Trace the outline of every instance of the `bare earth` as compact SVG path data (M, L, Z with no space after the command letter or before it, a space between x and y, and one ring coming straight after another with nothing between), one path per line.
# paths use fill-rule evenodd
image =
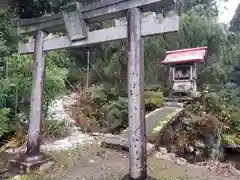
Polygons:
M101 148L96 141L95 143L87 145L68 151L57 153L52 154L57 161L53 168L46 172L35 174L30 175L29 179L40 180L40 179L49 180L114 180L118 180L125 179L124 177L127 175L129 166L128 159L128 153L116 150ZM229 177L223 177L223 175L218 175L215 173L202 168L198 168L192 165L179 165L172 161L159 159L153 155L148 157L148 174L155 180L165 179L180 180L235 180L240 179L240 177L235 176Z

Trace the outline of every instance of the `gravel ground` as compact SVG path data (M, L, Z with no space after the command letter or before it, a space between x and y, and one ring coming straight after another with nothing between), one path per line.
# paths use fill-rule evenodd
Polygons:
M49 180L115 180L126 179L126 175L128 172L129 167L128 158L128 154L125 152L109 149L105 149L100 147L97 142L95 143L86 145L69 151L54 153L52 155L57 161L54 167L47 172L41 172L37 174L33 174L28 177L31 179L38 180L42 179ZM205 168L197 167L193 165L188 165L179 163L161 158L160 158L154 154L148 157L148 173L152 178L157 180L161 179L184 180L235 180L240 179L240 177L236 175L226 177L222 174L217 175L217 173L209 171Z

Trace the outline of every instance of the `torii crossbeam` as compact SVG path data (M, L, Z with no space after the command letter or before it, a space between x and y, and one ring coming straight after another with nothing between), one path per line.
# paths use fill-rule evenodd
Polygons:
M146 146L144 101L143 97L144 73L144 54L142 37L179 31L179 18L176 14L168 17L156 17L149 21L149 18L143 16L143 12L152 11L163 11L173 10L175 6L175 0L102 0L102 1L82 7L78 2L61 8L61 13L32 19L17 19L13 20L13 24L17 27L18 33L24 35L35 35L35 40L28 42L19 42L19 46L18 50L20 54L34 53L33 83L32 87L31 102L29 121L28 139L27 152L24 159L23 157L20 162L16 160L11 162L23 166L27 166L26 164L36 165L40 161L44 161L40 151L40 137L41 123L43 119L42 113L44 85L45 55L48 51L64 48L74 48L123 39L128 39L129 48L128 53L128 89L129 133L129 143L130 179L146 179L147 172L146 169ZM127 16L127 23L122 25L90 32L88 27L89 23L115 19ZM55 32L62 32L66 34L61 37L49 38L47 34Z

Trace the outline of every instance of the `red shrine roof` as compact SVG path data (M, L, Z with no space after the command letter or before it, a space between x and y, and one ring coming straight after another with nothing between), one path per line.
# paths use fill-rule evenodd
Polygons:
M167 65L170 64L178 64L194 62L204 62L204 59L207 52L207 46L203 47L193 48L170 51L167 51L166 54L166 58L160 63L163 64Z

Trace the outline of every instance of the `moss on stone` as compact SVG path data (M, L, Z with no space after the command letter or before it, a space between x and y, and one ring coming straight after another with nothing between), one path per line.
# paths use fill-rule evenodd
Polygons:
M152 132L153 134L158 133L163 129L166 124L167 124L172 120L174 119L172 118L175 118L179 111L174 111L172 108L171 111L172 109L171 113L164 117L162 121L159 121L155 128L153 128Z

